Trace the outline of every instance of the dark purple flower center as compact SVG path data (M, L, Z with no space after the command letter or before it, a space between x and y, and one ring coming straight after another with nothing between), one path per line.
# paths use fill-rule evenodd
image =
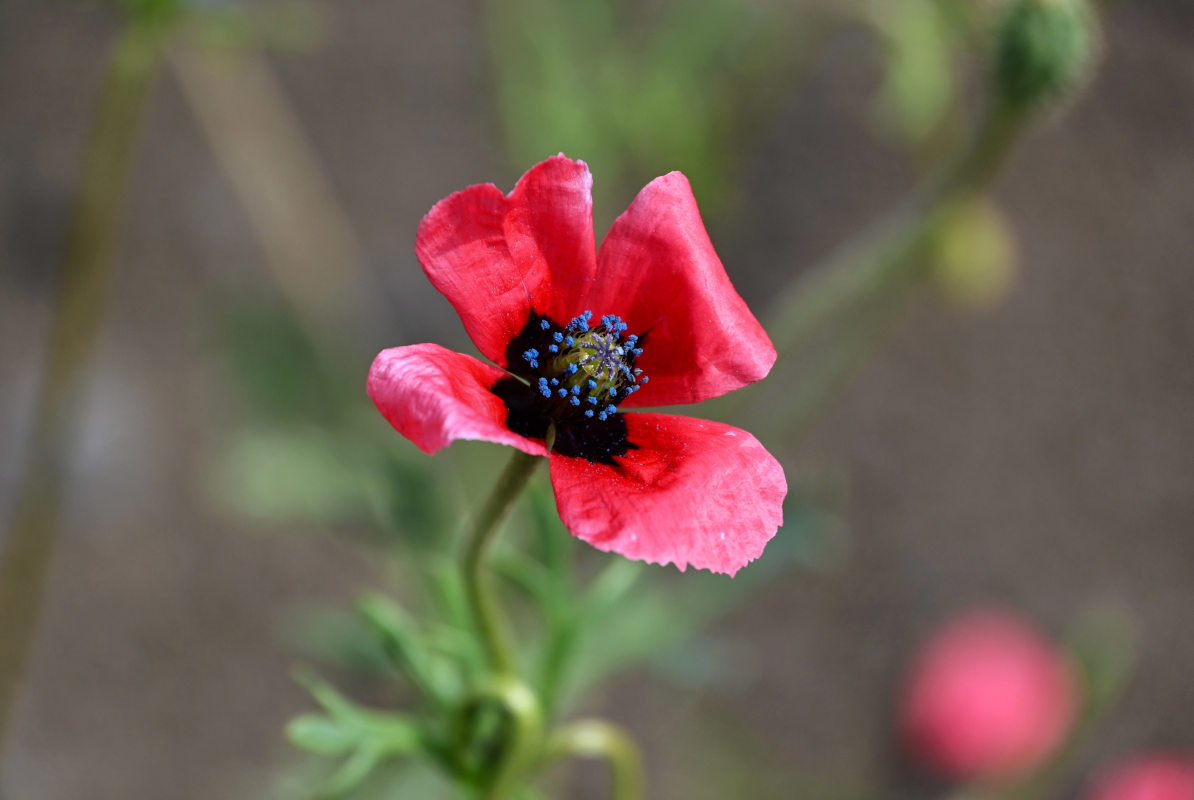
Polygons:
M592 325L593 312L587 311L563 326L533 312L523 329L507 348L508 370L518 377L500 379L492 391L504 400L508 409L507 426L519 434L544 439L550 426L556 429L555 449L562 454L583 457L591 461L607 463L633 446L626 441L626 424L617 414L617 404L641 388L649 380L634 363L642 353L643 336L627 334L628 325L615 315L602 316L598 324Z

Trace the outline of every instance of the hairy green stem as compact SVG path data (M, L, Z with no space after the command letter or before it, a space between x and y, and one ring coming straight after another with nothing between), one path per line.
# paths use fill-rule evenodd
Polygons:
M0 741L8 725L36 630L46 582L59 532L61 498L70 426L87 367L104 315L105 302L123 209L123 199L140 122L159 67L159 49L155 33L135 24L130 25L112 48L79 183L61 271L44 375L36 407L29 458L0 553Z
M600 758L608 763L612 774L612 800L641 800L645 796L641 756L633 739L624 729L607 721L598 719L581 719L568 724L555 731L548 742L544 763L571 757Z
M513 663L496 603L488 585L487 575L482 570L485 551L490 541L537 466L543 459L516 450L483 507L472 524L466 540L463 569L468 601L481 636L486 655L493 670L502 674L512 674Z

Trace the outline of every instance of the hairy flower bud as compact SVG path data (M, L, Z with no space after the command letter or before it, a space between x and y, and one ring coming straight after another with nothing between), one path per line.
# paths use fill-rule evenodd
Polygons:
M1025 110L1065 97L1080 85L1092 62L1097 36L1095 19L1087 0L1012 0L1006 9L998 29L995 47L995 78L997 91L1004 102L1014 108Z
M961 616L936 634L921 651L906 683L899 720L905 746L915 758L945 777L960 779L1004 777L1028 771L1055 750L1069 732L1077 703L1074 678L1069 663L1056 646L1025 621L1007 612L981 611Z

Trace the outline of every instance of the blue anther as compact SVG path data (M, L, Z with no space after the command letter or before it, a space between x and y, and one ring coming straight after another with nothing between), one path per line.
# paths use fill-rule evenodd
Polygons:
M636 348L632 350L633 356L637 357L641 356L643 352L643 348Z
M638 335L632 335L626 338L626 344L630 347L634 347L638 340Z
M541 377L538 382L538 388L541 394L545 397L551 397L551 391L548 386L546 378Z
M571 363L567 365L566 371L568 375L572 375L576 373L579 369L576 364Z
M549 320L541 320L541 330L549 330L551 326Z
M592 418L594 415L594 411L591 409L585 411L585 416L588 418Z
M614 329L616 333L621 333L628 329L628 325L624 322L619 322L615 325Z
M598 405L598 401L596 397L590 396L586 398L588 403L592 405Z
M611 386L609 389L609 394L612 398L617 396L617 392L616 387Z
M591 390L595 390L599 387L596 381L590 378L587 382L588 388Z
M559 397L563 398L568 396L568 390L560 387L557 391Z
M564 337L562 333L557 331L553 333L553 340L557 343L562 342Z
M606 412L602 411L597 416L598 420L604 421L608 418Z
M522 355L524 359L532 364L532 366L536 366L535 361L539 354L537 350L532 348L524 352Z
M573 346L575 343L575 338L571 336L566 336L563 343L567 346Z
M552 378L550 381L551 386L558 386L560 381L556 378Z
M632 394L640 389L641 387L637 385L631 385L627 391L627 395Z
M569 400L570 404L574 406L580 406L580 401L578 397L572 396Z
M580 394L580 387L578 386L575 386L571 387L571 394L575 396Z
M549 352L554 353L558 353L559 349L556 344L552 344L547 347Z
M610 414L615 414L617 411L617 407L611 404L606 407L605 413Z
M649 379L647 375L642 375L639 379L639 384L644 384L648 383Z

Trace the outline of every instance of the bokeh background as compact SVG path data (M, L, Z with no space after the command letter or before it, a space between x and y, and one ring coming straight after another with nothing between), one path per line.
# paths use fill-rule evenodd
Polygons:
M947 28L940 51L896 4L586 2L343 1L316 6L250 5L274 40L222 43L218 24L168 58L157 76L140 126L111 280L94 299L105 312L77 409L63 519L39 633L3 760L2 797L47 799L288 797L313 767L282 740L284 721L311 704L290 669L353 648L337 622L361 589L403 592L401 561L413 529L453 532L487 482L497 447L464 444L426 460L369 411L363 381L373 354L388 346L429 341L472 352L455 314L424 278L412 253L416 224L437 199L468 184L491 181L507 189L530 164L560 150L592 164L599 233L648 179L678 167L690 174L714 242L740 292L766 323L780 289L897 202L934 164L982 91L982 26ZM940 291L921 292L876 356L832 400L804 438L760 435L785 464L797 503L752 582L675 654L627 670L582 701L642 737L653 797L853 797L884 784L890 797L930 797L933 789L900 759L890 721L901 671L917 642L954 611L992 602L1016 608L1059 636L1091 613L1113 613L1133 627L1137 667L1130 685L1072 771L1067 792L1099 761L1146 747L1194 748L1194 67L1194 8L1185 0L1138 0L1103 5L1102 59L1086 90L1028 134L993 190L1010 238L1010 282L968 302ZM5 0L0 5L0 510L9 513L20 485L74 199L109 48L125 23L114 8L93 3ZM229 79L193 42L246 55L249 65ZM565 796L603 797L600 769L580 768ZM688 597L669 569L649 568L652 597ZM342 674L380 702L395 699L342 665ZM799 370L773 391L799 390ZM439 511L403 502L432 496Z

